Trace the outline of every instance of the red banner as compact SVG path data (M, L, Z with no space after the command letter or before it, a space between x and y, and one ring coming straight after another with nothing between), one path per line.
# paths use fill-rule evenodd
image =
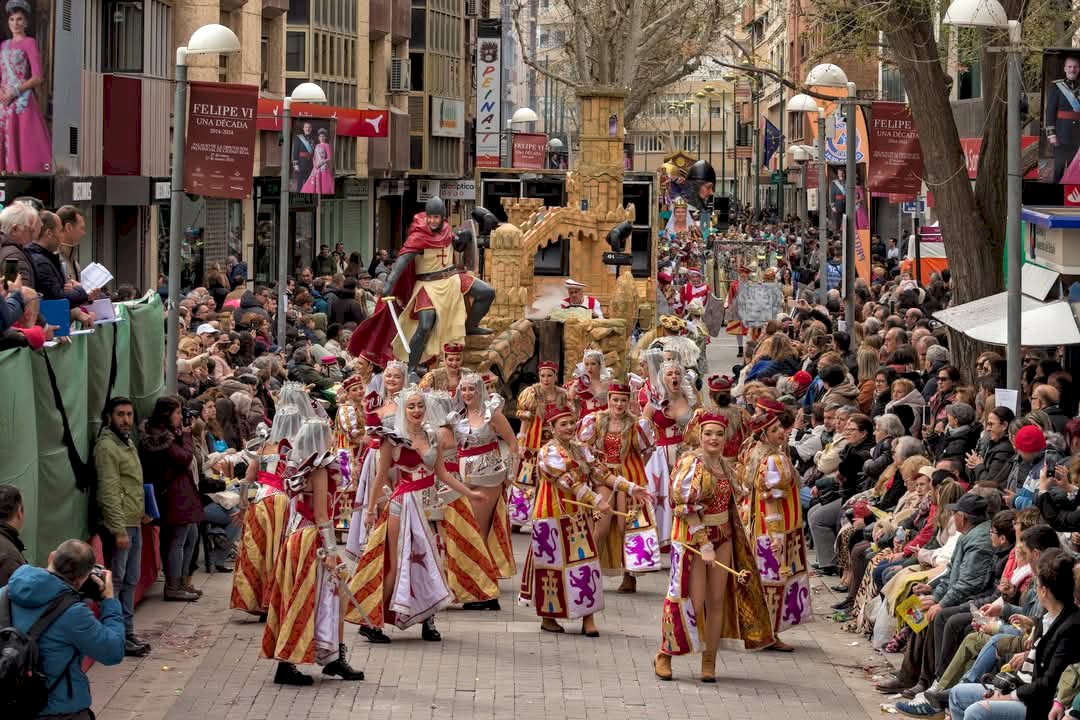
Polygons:
M248 85L200 82L191 82L190 87L187 133L184 158L184 191L205 196L243 199L251 196L256 128L257 87Z
M547 135L542 133L513 133L511 168L543 169L545 165L548 139Z
M978 172L979 162L981 155L981 150L982 138L961 138L960 142L965 155L965 160L969 179L976 179ZM1021 150L1039 141L1039 136L1021 136ZM1024 179L1039 180L1037 166L1024 175Z
M344 108L317 104L293 103L290 107L291 118L302 117L336 119L336 136L379 138L388 137L389 110L368 110ZM257 126L259 130L281 132L282 101L259 97L258 102L258 122Z
M870 193L884 193L915 197L920 193L924 166L923 158L916 127L909 108L905 103L891 102L873 102L869 132L870 158L867 183Z

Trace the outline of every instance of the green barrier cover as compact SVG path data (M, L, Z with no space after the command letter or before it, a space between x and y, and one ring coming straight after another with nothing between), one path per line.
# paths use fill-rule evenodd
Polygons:
M135 402L137 418L146 418L164 387L164 317L160 297L156 293L140 302L116 306L121 323L98 326L93 334L73 336L70 342L36 352L27 348L0 352L0 458L0 483L13 484L22 491L27 521L20 535L26 545L26 559L35 564L45 564L49 554L62 540L89 537L88 510L93 498L78 489L64 443L61 416L55 404L43 354L48 352L79 456L91 463L92 442L100 427L100 413L106 401L115 356L115 378L112 395L126 395Z

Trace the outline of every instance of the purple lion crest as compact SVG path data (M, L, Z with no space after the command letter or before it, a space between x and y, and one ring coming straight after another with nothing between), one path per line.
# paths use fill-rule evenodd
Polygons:
M627 561L626 566L636 568L651 568L656 566L657 541L652 537L646 538L645 534L641 533L627 536L624 546L624 553Z
M761 536L757 538L756 547L756 558L759 573L763 579L772 581L779 580L780 576L780 569L779 562L772 549L769 538L765 536Z
M599 578L600 573L589 565L583 565L576 574L572 571L568 573L569 585L577 591L577 597L574 601L575 606L586 608L593 608L597 603L596 595L597 591L596 579Z
M784 612L782 618L783 622L793 625L799 624L806 615L808 610L809 592L808 588L800 582L794 582L786 589L784 600Z
M547 563L554 565L557 561L557 546L558 530L553 524L546 522L538 522L534 525L533 532L533 542L537 559L546 559Z
M511 521L517 524L524 524L529 521L530 511L530 505L528 499L525 494L521 489L514 487L511 491L509 503L509 513Z

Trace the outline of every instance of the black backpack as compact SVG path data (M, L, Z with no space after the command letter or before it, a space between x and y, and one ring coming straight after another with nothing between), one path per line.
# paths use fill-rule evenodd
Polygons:
M67 677L70 686L70 662L62 675L50 685L44 672L37 642L51 625L76 603L81 602L81 597L73 591L62 593L47 605L41 615L26 633L13 626L11 620L11 601L6 587L0 590L0 716L14 720L28 720L36 717L46 707L50 693Z

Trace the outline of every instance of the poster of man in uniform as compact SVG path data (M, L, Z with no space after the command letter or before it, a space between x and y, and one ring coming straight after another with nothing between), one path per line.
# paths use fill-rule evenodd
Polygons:
M1041 135L1039 149L1039 178L1044 182L1080 184L1080 163L1074 162L1080 143L1080 49L1047 49L1043 56L1043 131Z
M829 181L827 194L829 205L829 213L830 225L834 232L840 232L844 214L846 213L846 165L829 165L827 172ZM869 217L867 197L865 187L865 164L860 163L856 165L855 192L856 216L856 229L869 229Z
M52 0L6 0L3 6L5 23L0 30L0 174L36 174L53 172L51 137L45 116L51 84L51 43Z
M336 138L334 120L327 118L313 118L301 117L292 119L291 170L289 182L289 191L311 194L334 195L334 183L333 149Z

